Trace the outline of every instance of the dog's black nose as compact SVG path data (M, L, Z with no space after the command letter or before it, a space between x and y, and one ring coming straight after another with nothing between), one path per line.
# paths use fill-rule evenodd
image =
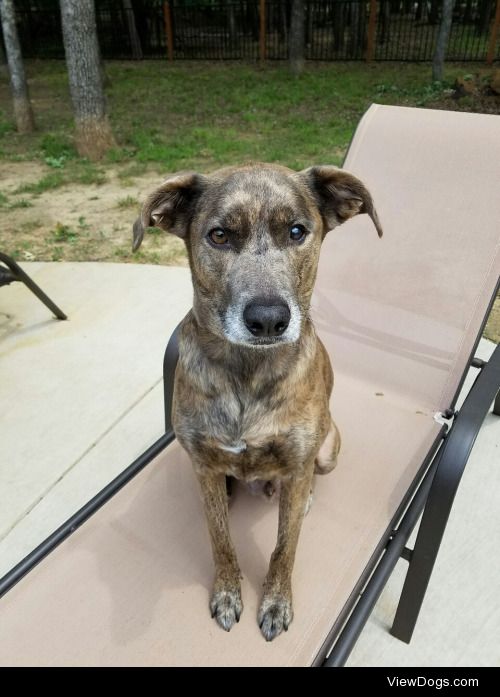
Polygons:
M284 333L288 326L290 321L290 311L288 306L281 298L276 297L272 298L257 298L245 306L243 317L246 326L253 335L259 337L270 337L279 336Z

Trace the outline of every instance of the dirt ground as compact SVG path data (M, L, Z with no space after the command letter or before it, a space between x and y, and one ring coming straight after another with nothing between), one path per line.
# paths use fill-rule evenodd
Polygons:
M498 296L495 303L490 316L489 320L485 329L484 336L489 339L497 343L500 343L500 296Z
M131 255L132 226L144 197L165 178L151 170L133 178L120 176L121 169L106 167L103 184L72 184L45 191L39 194L27 193L16 193L20 187L35 183L52 172L46 165L34 162L8 162L0 162L0 179L3 193L8 201L1 209L0 248L19 260L70 261L109 261L155 263L183 265L187 263L183 243L177 239L152 230L147 243L137 254Z
M138 213L140 202L164 178L156 172L149 171L132 178L119 176L124 173L117 168L106 168L106 179L102 184L84 185L73 184L36 194L14 193L20 186L36 182L50 171L45 165L33 162L0 162L0 182L10 204L2 208L2 225L0 229L0 249L20 260L105 261L185 265L187 261L183 243L179 239L152 229L143 247L134 255L131 249L132 225ZM484 335L493 341L500 342L500 298L497 299ZM18 207L21 201L27 202L29 207Z

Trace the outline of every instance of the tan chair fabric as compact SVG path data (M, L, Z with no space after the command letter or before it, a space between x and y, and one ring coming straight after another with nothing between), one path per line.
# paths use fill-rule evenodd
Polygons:
M373 194L384 229L384 237L379 241L368 216L359 216L327 236L322 252L315 304L317 325L330 339L336 367L376 386L381 377L404 400L414 398L430 409L447 409L454 395L456 387L500 272L500 118L496 116L373 105L365 115L358 128L344 166L365 181Z
M331 353L336 379L331 409L344 437L339 466L332 474L317 480L315 500L303 527L294 574L295 619L288 632L269 644L262 639L256 621L259 596L276 533L277 508L238 489L231 510L231 526L243 574L244 611L240 623L227 635L209 618L208 599L212 576L211 555L196 484L188 459L176 443L170 447L1 600L0 665L308 665L315 659L332 624L341 611L439 431L433 413L450 405L500 272L500 199L499 195L500 125L499 117L373 106L360 123L345 166L364 179L374 195L386 233L380 241L365 215L330 234L323 251L314 308L317 325Z

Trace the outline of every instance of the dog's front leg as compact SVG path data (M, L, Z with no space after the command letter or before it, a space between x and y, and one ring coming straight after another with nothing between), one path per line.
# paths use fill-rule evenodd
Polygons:
M228 500L225 474L199 473L198 476L201 488L212 547L215 566L215 579L213 591L210 602L210 608L212 616L224 630L229 631L239 619L243 608L241 597L240 579L241 575L234 547L229 534L228 515Z
M264 586L264 593L258 615L259 626L266 640L271 641L284 630L286 631L293 618L291 582L292 572L299 535L310 494L314 467L314 462L310 462L304 474L281 481L281 486L277 545L272 555L268 572Z

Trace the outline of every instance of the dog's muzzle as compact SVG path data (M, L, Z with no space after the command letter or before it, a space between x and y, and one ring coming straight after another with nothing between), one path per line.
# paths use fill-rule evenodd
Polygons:
M289 326L291 315L289 306L279 297L271 298L257 298L248 303L243 310L243 318L246 328L250 331L253 336L264 339L268 338L270 339L281 336Z
M223 328L224 336L231 342L236 344L254 347L268 347L279 344L295 342L299 339L301 328L301 313L298 306L291 297L285 294L281 295L257 296L247 296L243 298L237 304L230 304L225 313L223 320Z

